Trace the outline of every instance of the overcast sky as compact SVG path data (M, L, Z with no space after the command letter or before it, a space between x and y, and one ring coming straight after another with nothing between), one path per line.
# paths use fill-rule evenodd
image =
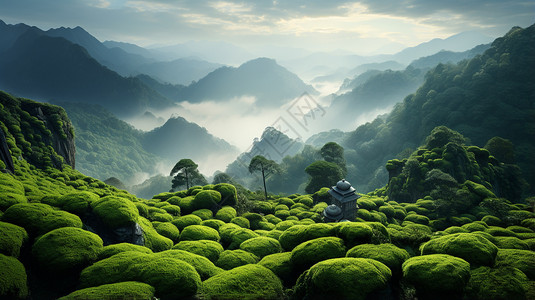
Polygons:
M413 46L434 38L444 38L463 31L480 31L492 37L503 35L513 26L529 27L535 20L535 0L519 0L515 1L499 0L370 0L353 1L333 0L265 0L249 1L153 0L0 0L0 19L9 24L24 23L46 30L50 28L81 26L101 41L110 40L129 42L144 46L181 43L194 40L211 40L226 41L243 47L273 45L308 49L313 51L346 50L359 54L382 53L393 53L407 46Z

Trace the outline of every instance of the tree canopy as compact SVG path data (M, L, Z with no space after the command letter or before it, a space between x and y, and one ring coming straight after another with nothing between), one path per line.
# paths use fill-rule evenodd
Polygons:
M337 183L341 179L343 178L343 172L337 164L325 161L317 161L309 165L304 171L311 176L311 177L305 189L306 193L312 194L319 190L323 187L329 187Z
M263 181L265 197L267 201L267 190L265 181L267 177L275 173L280 173L281 171L280 167L275 161L266 159L266 158L260 155L256 155L251 161L248 168L250 173L253 173L259 171L261 172Z
M172 189L185 185L188 190L192 184L198 184L203 185L207 184L207 182L203 175L198 171L198 165L190 159L182 159L177 162L171 171L169 176L174 176L172 183Z

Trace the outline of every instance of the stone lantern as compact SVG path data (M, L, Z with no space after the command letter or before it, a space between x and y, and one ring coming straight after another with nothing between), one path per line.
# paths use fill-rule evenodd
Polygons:
M349 182L344 179L340 181L327 192L334 198L333 203L337 206L341 208L342 214L342 218L351 221L355 221L356 217L356 212L358 208L356 201L360 196L356 194L354 189Z
M337 205L331 204L325 208L322 214L323 220L325 222L339 222L342 218L343 216L341 208Z

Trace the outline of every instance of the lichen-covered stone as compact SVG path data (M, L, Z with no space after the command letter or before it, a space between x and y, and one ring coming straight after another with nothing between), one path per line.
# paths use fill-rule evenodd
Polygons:
M234 218L237 216L237 212L236 211L233 207L229 206L224 206L220 209L219 209L215 216L215 218L220 220L226 223L228 223Z
M179 242L180 236L180 232L177 227L173 224L169 222L152 222L154 229L161 235L170 239L175 243Z
M245 218L240 216L241 217L235 217L229 222L235 224L243 228L251 229L250 228L250 224L249 220Z
M159 234L154 228L151 222L146 219L140 216L138 219L139 225L143 228L144 245L153 251L156 252L167 250L172 248L173 244L172 240L166 237Z
M199 217L195 215L189 214L190 215L185 215L177 218L170 223L174 224L181 232L185 227L192 225L200 225L202 221L203 220Z
M82 289L73 292L63 297L59 298L59 300L105 300L128 299L154 299L155 288L150 285L145 283L132 281L128 281L126 282L122 282L102 285L100 286Z
M268 255L264 257L257 263L269 269L282 280L285 286L291 286L295 281L296 276L293 271L292 265L290 261L291 256L291 252L282 252Z
M195 215L199 217L204 221L205 220L211 219L213 216L213 212L209 209L200 209L192 212L191 214Z
M473 266L493 266L498 252L498 248L493 243L481 236L468 233L456 233L433 239L421 246L421 255L434 254L447 254L461 258L468 262Z
M342 238L347 246L348 247L352 247L360 244L364 244L371 243L373 234L372 228L368 225L364 223L356 222L343 222L336 225L335 229L338 237Z
M354 247L347 251L346 257L365 258L373 259L378 261L386 265L391 270L393 275L401 275L401 267L404 261L411 257L406 250L399 248L392 244L362 244Z
M220 200L221 205L231 206L235 206L236 205L238 200L236 188L232 185L227 183L219 183L214 186L213 189L214 190L219 192L221 196L221 202Z
M315 224L311 225L294 225L283 231L279 239L281 245L285 250L290 251L298 245L306 241L322 237L334 236L336 233L332 225L326 224Z
M282 251L282 248L278 240L268 237L255 237L245 241L240 245L240 249L255 254L257 257L262 258L267 255L278 253Z
M199 255L203 256L207 258L214 263L216 262L220 255L224 250L223 246L219 243L215 241L211 240L196 240L192 241L182 241L175 245L173 249L183 250Z
M248 264L255 264L258 262L259 258L255 255L249 252L243 250L237 249L239 250L226 250L221 253L218 259L215 264L217 266L225 270L229 270L234 268Z
M210 227L201 225L192 225L185 227L182 231L180 235L180 241L199 240L212 240L218 242L220 238L218 231Z
M325 260L314 265L300 276L294 288L294 293L292 299L350 299L363 300L373 292L386 288L391 277L391 272L389 268L382 263L372 259L345 257Z
M113 196L108 196L93 202L92 203L93 212L100 217L100 218L108 227L112 228L116 228L126 226L136 222L139 216L138 210L134 203L127 199L122 198Z

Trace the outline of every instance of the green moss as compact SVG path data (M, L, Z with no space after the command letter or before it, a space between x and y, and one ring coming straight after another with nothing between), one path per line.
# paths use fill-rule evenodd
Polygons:
M515 225L514 226L510 226L506 228L506 229L518 234L519 233L534 233L534 231L532 229L521 226Z
M430 228L424 225L416 224L408 224L400 228L395 228L391 227L387 228L388 231L391 238L392 243L400 247L404 247L408 246L417 249L420 245L420 244L429 240L432 234L432 232Z
M433 239L421 246L421 255L434 254L447 254L461 258L468 262L473 266L493 266L499 249L490 241L478 235L467 233L457 233L455 234L447 235Z
M399 248L392 244L381 244L377 245L371 244L361 244L363 245L358 245L352 248L346 253L346 257L365 258L373 259L378 261L384 264L391 270L393 275L400 276L402 271L401 267L404 261L411 257L406 250Z
M139 224L143 230L143 235L145 243L145 246L152 250L152 251L157 252L167 250L172 248L173 244L172 240L159 234L154 228L150 221L142 217L138 217Z
M174 242L172 243L177 243L180 239L180 232L176 226L171 223L167 222L153 222L153 226L156 231L161 235L170 239Z
M282 280L285 286L291 286L295 281L296 275L294 274L290 260L291 256L291 252L282 252L268 255L264 257L257 263L269 269Z
M134 251L142 253L149 254L153 253L149 248L142 246L129 243L119 243L117 244L113 244L105 246L102 248L98 255L98 260L106 259L107 258L119 253L129 251Z
M364 196L357 199L357 204L359 208L365 209L369 211L378 209L378 206L369 198L371 197Z
M321 238L313 239L302 243L295 247L291 252L291 262L297 269L304 270L321 261L333 258L344 257L346 253L346 248L342 239L335 237L323 237Z
M260 223L265 222L267 222L267 219L266 219L261 215L257 213L248 212L243 214L240 216L246 218L249 222L250 223L250 227L249 228L253 230L260 229L261 229L262 225L261 227Z
M21 247L26 243L28 239L28 235L25 229L16 225L4 222L0 222L0 253L18 258L19 256Z
M279 204L286 205L288 208L294 205L295 203L292 199L284 197L283 198L279 198L278 201Z
M485 267L481 267L471 271L471 276L466 289L466 297L470 299L481 300L494 299L498 300L499 299L505 300L510 299L526 299L524 287L528 281L528 279L524 273L517 269L512 267L499 267L495 268Z
M253 231L249 229L243 228L238 228L234 230L230 233L230 235L231 241L227 248L231 250L235 249L239 249L240 245L245 241L252 238L258 237L258 234L257 234Z
M283 221L282 221L277 224L276 223L275 229L278 230L284 231L289 228L295 225L299 224L300 223L294 220L285 220Z
M180 216L181 214L181 210L179 206L178 205L174 205L170 204L169 205L165 205L160 208L163 209L169 214L173 216Z
M66 227L53 230L40 237L34 244L32 248L32 255L42 268L56 272L63 272L82 268L96 260L103 247L103 240L97 235L88 231L78 228Z
M104 223L111 228L116 228L126 226L136 222L139 216L138 210L134 203L127 199L122 198L114 196L108 196L92 203L92 207L95 214L97 214Z
M535 231L535 218L528 218L530 219L525 219L521 221L521 226L528 228L529 228L534 231Z
M290 218L290 211L288 210L276 210L274 215L278 218L282 219L280 220L286 220L289 216Z
M469 232L480 231L485 231L488 227L489 226L485 223L481 221L477 221L475 222L474 222L462 225L461 227Z
M213 189L214 190L219 192L221 196L221 200L220 204L223 205L232 206L236 206L237 202L238 202L237 191L235 187L233 185L225 183L219 183L214 186Z
M426 216L415 214L410 214L405 217L404 221L409 221L417 224L428 225L429 225L429 223L430 219Z
M25 190L23 185L18 181L14 179L11 175L0 172L0 185L2 188L2 193L0 193L0 210L4 211L14 204L23 203L27 203L28 201L25 196Z
M177 218L171 222L174 225L181 231L186 227L192 225L200 225L202 221L202 220L199 216L189 214L189 215L182 216Z
M6 256L0 253L0 298L5 299L26 299L28 295L27 278L26 272L23 264L15 258L10 256Z
M90 208L90 204L98 200L101 197L91 192L84 191L80 192L70 193L62 196L58 199L58 203L60 208L67 211L80 216L87 212Z
M337 232L337 236L343 239L347 247L352 247L360 244L364 244L371 243L373 232L372 228L368 225L364 223L350 222L343 222L335 225L335 231Z
M309 208L313 206L314 202L313 197L310 195L304 195L296 198L295 201L297 201L297 202L305 205Z
M237 212L236 211L233 207L229 206L224 206L216 213L215 218L223 221L224 222L228 223L234 218L237 216Z
M452 226L447 228L443 231L447 234L463 233L467 233L470 232L466 229L462 227L456 226Z
M391 241L390 235L387 229L382 223L376 222L367 222L363 223L371 227L372 231L372 235L371 242L375 244L384 243L390 243ZM422 225L418 225L416 226L420 226Z
M527 250L511 249L500 249L496 258L496 267L505 266L509 266L517 268L524 272L530 280L535 280L535 252Z
M224 250L221 244L215 241L209 240L197 240L193 241L182 241L175 245L172 249L182 250L190 252L207 258L214 263L216 262L220 255Z
M269 215L265 215L264 218L269 222L275 225L276 225L281 222L283 221L281 219L277 217L272 214L267 214Z
M484 231L494 236L503 236L514 237L518 237L516 233L512 231L501 227L495 226L490 226Z
M282 247L277 239L266 237L254 237L256 238L249 239L240 244L240 249L255 254L257 257L262 258L267 255L278 253L282 251Z
M283 296L283 287L279 278L269 269L260 265L244 265L222 273L215 276L203 282L201 294L209 299L281 299Z
M451 295L458 295L462 292L470 277L470 264L463 259L444 254L432 254L420 256L410 258L403 263L402 268L404 281L412 285L416 288L417 294L425 298L431 295L446 297L454 297Z
M210 227L199 225L192 225L185 227L182 231L180 235L180 241L199 240L212 240L218 242L220 238L218 231Z
M336 233L331 225L327 224L314 224L310 225L296 225L288 228L280 235L279 240L281 245L285 250L289 251L293 249L298 245L306 241L322 237L335 236ZM276 228L279 226L277 224Z
M494 241L493 241L496 246L501 249L514 249L529 250L529 246L527 243L520 239L516 237L500 236L496 236L498 237L494 237Z
M236 217L231 220L230 222L235 224L243 228L247 228L248 229L250 228L250 224L249 220L245 218L240 216L241 217Z
M221 253L218 259L215 264L217 266L225 270L229 270L234 268L248 264L256 264L259 258L255 255L247 251L238 249L239 250L226 250Z
M497 217L491 215L487 215L480 220L484 222L489 226L499 226L503 225L503 221Z
M203 256L183 250L175 249L164 251L154 254L154 257L166 257L181 260L193 266L202 279L200 280L205 280L209 278L222 272L223 270L216 266L207 258Z
M75 291L66 296L59 298L59 300L105 300L128 299L154 299L155 288L145 283L130 281L126 282L122 282L102 285L101 286L88 288Z
M240 227L233 223L228 223L219 227L218 231L220 235L222 245L228 246L232 241L232 232L237 229L242 227Z
M203 220L207 220L213 218L213 212L209 209L200 209L192 212L191 214L196 215L202 219Z
M226 223L222 221L217 219L208 219L210 220L206 220L202 221L200 225L207 226L213 228L217 230L223 225Z
M391 273L388 267L381 263L375 260L363 258L344 257L325 260L314 265L300 276L294 288L294 292L293 299L367 299L372 293L386 288L391 277Z
M14 224L25 228L28 234L32 236L38 236L57 228L66 227L71 227L82 228L82 222L79 217L73 214L63 211L54 210L51 206L40 203L24 203L22 204L17 204L10 207L5 211L2 217L2 221Z

